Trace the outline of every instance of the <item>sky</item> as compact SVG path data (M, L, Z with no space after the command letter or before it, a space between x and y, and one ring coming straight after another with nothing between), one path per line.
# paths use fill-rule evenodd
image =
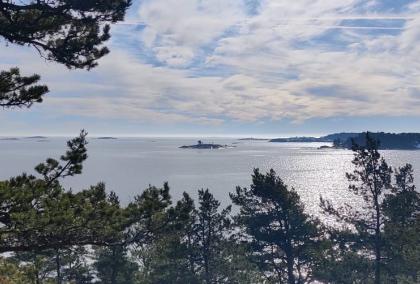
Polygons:
M277 137L293 135L321 135L334 132L359 131L420 132L420 1L405 0L188 0L134 0L124 22L111 26L112 39L106 44L112 52L99 61L99 66L92 70L68 70L64 66L41 59L33 48L6 44L0 37L0 71L19 65L22 74L38 73L51 90L42 103L27 109L1 110L0 115L0 136L23 135L57 135L74 136L83 128L93 135L130 136L236 136Z

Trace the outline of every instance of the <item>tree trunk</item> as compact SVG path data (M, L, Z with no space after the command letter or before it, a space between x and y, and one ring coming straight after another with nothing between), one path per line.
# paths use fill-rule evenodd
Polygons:
M206 284L210 284L211 283L209 267L209 259L208 250L205 246L204 251L204 261L205 277L205 282Z
M290 247L285 250L286 255L287 266L288 282L290 284L296 284L296 282L294 272L294 258L293 253L291 247Z
M376 197L375 195L376 218L375 235L375 284L380 284L381 282L381 234L381 230L380 225L381 227L380 214L380 208L377 195Z
M115 265L112 266L115 266L110 269L112 269L111 274L111 284L116 284L117 275L117 271L116 270ZM116 261L116 249L113 245L112 250L113 261Z
M60 258L60 254L59 250L56 250L56 268L57 278L56 280L57 284L61 284L62 283L61 278L61 267Z
M204 279L206 284L210 284L211 283L210 270L210 247L211 233L210 224L209 226L210 221L209 220L205 220L205 221L202 228L203 254L204 269L205 275ZM206 232L206 226L208 227Z
M189 267L191 275L195 275L194 261L194 257L191 252L193 249L192 241L191 240L191 236L192 235L188 234L188 248L189 254L188 252Z
M41 284L40 277L39 278L39 273L40 272L36 271L36 284Z

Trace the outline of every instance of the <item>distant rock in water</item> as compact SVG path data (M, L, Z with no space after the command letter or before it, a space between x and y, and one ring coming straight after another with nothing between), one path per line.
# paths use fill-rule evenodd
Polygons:
M98 137L95 139L102 140L115 140L118 138L114 137Z
M339 149L346 149L343 147L333 145L331 146L327 145L323 145L321 146L316 149L321 150L336 149L336 150Z
M285 142L330 142L328 141L322 140L321 138L311 137L291 137L287 138L278 138L269 140L269 142L276 142L280 143Z
M29 136L31 137L26 137L26 139L45 139L48 137L44 136Z
M241 138L237 140L244 141L267 141L270 139L260 138L256 138L251 137L247 138Z
M322 145L324 146L320 146L318 149L322 150L323 149L335 149L335 147L326 145Z
M223 148L234 147L234 146L223 145L219 144L209 143L203 143L200 139L197 144L193 145L185 145L178 148L185 149L219 149Z
M8 137L3 137L5 138L0 138L0 140L7 141L16 141L20 139L11 137L10 138Z

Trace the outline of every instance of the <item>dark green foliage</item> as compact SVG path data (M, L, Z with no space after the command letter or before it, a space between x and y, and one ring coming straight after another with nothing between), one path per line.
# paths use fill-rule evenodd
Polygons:
M366 134L369 134L370 137L380 142L379 149L399 149L412 150L420 148L420 133L401 133L367 132L361 133L337 133L319 137L297 137L281 138L271 139L270 142L332 142L335 147L351 149L354 143L361 146L366 146Z
M395 177L395 185L392 189L392 194L387 195L383 203L384 212L386 220L384 227L384 236L386 244L385 249L386 256L385 263L385 268L387 273L388 281L395 283L403 280L409 283L418 283L420 280L420 195L413 184L413 170L411 165L408 164L396 170Z
M258 275L255 266L249 263L246 257L247 252L244 246L238 245L229 238L232 229L229 216L230 208L219 210L220 204L208 190L199 190L199 208L195 207L193 200L185 192L182 199L172 208L167 213L172 217L165 231L160 233L155 241L148 247L135 251L142 264L141 283L256 283Z
M353 145L355 156L353 162L355 166L354 172L347 174L350 183L349 190L361 198L362 205L359 210L348 205L340 208L334 208L330 202L321 198L321 206L325 213L334 216L339 223L346 226L346 230L339 232L332 230L332 241L336 244L330 252L330 264L329 269L332 273L328 281L332 283L347 283L339 280L336 275L340 274L345 267L355 267L356 273L349 279L350 283L399 283L400 278L406 281L417 281L419 270L418 245L420 241L418 233L419 195L414 189L411 164L395 170L394 180L393 171L387 164L378 151L378 141L374 140L370 135L366 134L364 146ZM365 263L364 267L370 270L357 268L356 262Z
M69 68L85 68L89 70L97 65L97 60L109 53L109 49L102 44L110 38L110 24L123 20L126 10L131 5L131 0L40 0L22 1L9 0L0 2L0 37L9 43L34 47L42 58L63 64ZM41 78L37 75L26 77L20 77L19 69L15 68L8 71L0 72L0 106L7 107L30 107L34 103L42 103L42 96L48 92L48 87L41 85L35 85Z
M46 282L53 279L54 272L56 271L55 254L54 250L46 250L48 251L34 252L19 252L13 257L8 259L20 263L25 263L21 267L25 272L27 279L37 284Z
M93 270L90 264L90 259L91 255L90 250L87 246L76 246L60 250L55 250L55 258L56 270L60 268L60 272L61 278L63 283L67 283L86 284L94 283L94 275Z
M413 170L412 165L408 164L400 168L395 171L395 184L391 190L391 194L387 194L383 203L383 207L389 224L406 226L414 223L416 214L420 210L419 195L414 185Z
M185 192L183 199L177 202L177 205L167 211L168 217L168 222L166 227L157 234L152 242L136 247L135 253L141 264L141 283L199 283L195 267L195 261L197 257L197 249L193 246L195 215L195 208L193 200Z
M0 257L0 283L5 284L7 284L35 283L36 282L31 282L30 274L31 272L26 270L21 265L19 262L8 258ZM46 284L49 282L43 282Z
M126 225L125 236L125 243L130 244L142 245L151 242L161 231L165 229L169 222L169 216L167 212L169 207L171 204L171 198L169 194L169 187L167 183L165 183L163 188L159 188L151 186L143 191L140 195L136 196L134 201L129 204L125 210Z
M367 257L359 236L349 229L343 229L338 223L329 228L325 228L325 235L328 239L324 244L323 250L319 255L318 260L313 272L316 279L323 283L352 284L373 284L373 278L374 264L371 257Z
M34 249L59 248L71 245L98 244L105 244L120 240L118 236L121 229L118 220L121 215L120 208L108 201L103 183L77 193L66 192L59 186L48 188L32 177L22 176L0 184L0 191L1 197L9 200L2 203L2 215L6 218L2 222L0 245L0 251L24 251ZM10 191L21 191L17 194Z
M357 237L355 244L366 250L367 254L372 254L374 258L374 279L377 284L381 283L383 249L384 245L383 231L384 217L382 203L384 196L391 188L392 169L387 164L378 151L378 142L366 134L366 141L365 146L353 145L354 157L353 163L355 167L354 173L347 173L347 177L350 182L349 190L356 195L361 197L363 204L361 209L352 208L348 205L338 209L334 208L331 203L321 198L321 206L325 213L334 216L340 222L349 225L351 229L355 230Z
M70 68L85 68L89 69L97 65L97 60L109 52L102 44L110 38L110 28L109 23L114 23L123 20L126 10L130 4L130 0L45 0L21 2L21 1L8 0L0 2L0 35L8 42L20 45L27 45L35 47L44 58L64 64Z
M226 242L226 237L229 231L230 223L228 215L230 212L230 206L219 213L220 202L216 200L212 194L208 190L199 190L199 206L196 215L197 220L194 225L195 237L193 245L197 248L197 264L205 284L220 283L224 276L218 274L225 264L223 260L223 247Z
M34 75L27 77L22 77L18 68L13 68L8 71L4 71L0 72L0 106L5 108L14 107L30 107L34 103L38 103L42 102L42 96L48 93L48 87L44 85L35 85L40 79L39 75Z
M342 141L346 141L350 139L359 135L359 133L336 133L332 134L320 137L297 137L281 138L277 138L269 140L271 142L327 142Z
M257 168L253 175L253 183L249 189L238 187L235 194L231 194L231 198L234 204L240 206L240 213L236 216L236 220L245 233L244 240L250 243L253 259L265 274L267 278L276 283L286 282L291 284L304 283L312 279L312 270L317 258L317 248L321 248L322 238L319 221L304 213L304 207L296 191L288 188L272 169L267 175L261 174Z
M80 173L82 161L86 158L86 139L83 131L79 137L74 139L68 143L69 150L62 158L64 165L52 159L47 160L46 164L39 165L36 169L44 175L44 179L39 179L31 175L24 174L6 181L0 182L0 252L42 250L50 248L63 248L74 245L97 244L105 244L119 240L122 229L122 212L118 203L106 194L104 184L99 184L88 189L75 193L63 189L57 181L59 177Z
M67 283L86 284L93 283L93 269L87 263L88 252L86 248L82 247L72 247L61 250L51 249L42 251L24 252L15 253L15 256L9 259L21 263L21 269L24 270L29 282L38 284L41 283L54 282Z
M130 284L139 283L136 280L138 269L138 265L130 259L127 253L127 248L123 246L112 246L110 247L98 248L97 253L96 260L94 265L97 271L97 276L102 284Z
M343 146L349 149L355 144L365 147L368 145L367 136L374 140L380 143L376 146L380 149L416 149L419 147L420 135L419 133L398 133L400 134L379 132L377 133L365 132L353 137L343 140Z
M368 284L373 283L371 271L372 271L372 263L365 257L360 255L356 252L342 250L335 248L325 249L323 253L323 257L317 265L314 272L315 276L323 283L356 284Z
M44 181L46 181L48 185L52 185L59 178L64 178L68 176L72 176L81 173L83 167L82 164L87 158L87 151L86 147L87 143L86 137L88 133L82 130L79 136L67 142L68 149L66 152L66 154L61 156L60 160L65 163L64 165L60 164L57 160L51 158L47 159L45 163L42 163L35 167L35 170L44 177Z
M194 266L191 266L190 260L191 254L190 248L183 242L180 236L169 234L161 237L147 247L137 248L134 253L141 263L140 274L140 283L155 284L166 283L164 284L201 283L195 273Z

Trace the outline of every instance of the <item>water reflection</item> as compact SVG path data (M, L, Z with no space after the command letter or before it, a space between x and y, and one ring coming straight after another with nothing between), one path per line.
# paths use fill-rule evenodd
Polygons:
M150 184L159 186L168 181L172 189L172 194L175 199L179 198L184 190L195 196L198 188L209 188L222 203L227 204L229 192L233 191L237 185L250 186L252 169L257 167L264 171L273 168L287 183L298 191L306 205L306 209L311 212L319 212L319 195L332 200L338 204L348 203L358 207L358 200L346 190L348 185L344 173L352 170L351 160L353 156L351 151L330 149L318 150L320 143L272 143L257 141L242 141L233 148L218 150L197 150L179 149L177 146L194 143L196 139L142 138L125 138L114 140L101 140L91 139L88 146L89 156L82 175L66 179L63 184L76 190L87 187L100 181L105 181L108 189L117 192L123 202L128 202L135 195ZM65 149L65 138L51 138L47 142L39 143L33 140L21 139L16 141L2 140L0 150L0 178L4 179L25 171L33 174L33 167L47 157L58 157ZM382 151L390 164L396 166L411 162L414 166L416 181L420 181L420 151ZM234 139L211 139L212 143L231 144L238 141Z

